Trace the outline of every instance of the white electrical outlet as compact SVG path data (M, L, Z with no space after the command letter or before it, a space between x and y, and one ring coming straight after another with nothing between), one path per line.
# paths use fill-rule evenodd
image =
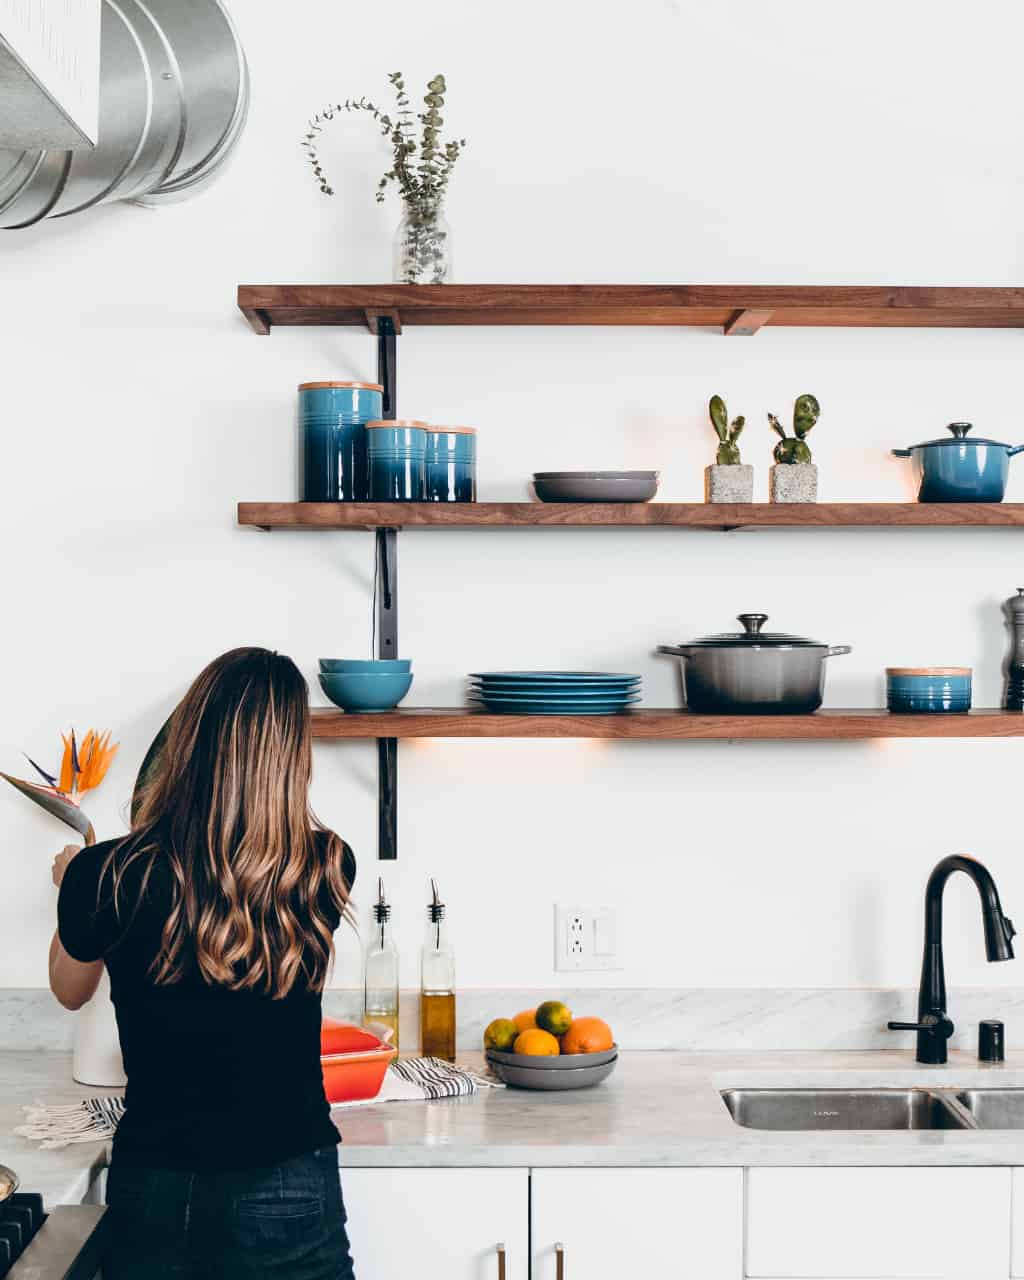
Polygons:
M598 971L619 969L623 967L619 913L618 908L555 905L555 931L554 964L556 971Z

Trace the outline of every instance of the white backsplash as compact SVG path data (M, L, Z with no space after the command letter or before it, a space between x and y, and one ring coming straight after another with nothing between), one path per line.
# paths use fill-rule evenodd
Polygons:
M916 989L658 989L590 988L562 991L562 997L577 1014L599 1015L611 1025L620 1048L631 1050L739 1051L914 1049L913 1035L887 1031L888 1019L911 1019L915 1013ZM70 1049L72 1016L61 1009L48 991L39 989L0 989L0 1048L15 1050ZM1024 1039L1024 988L951 990L948 1005L957 1028L951 1047L975 1051L978 1021L994 1017L1006 1023L1008 1049L1015 1049ZM511 1016L550 997L549 991L501 988L460 990L457 1005L457 1036L459 1049L480 1049L484 1028L494 1017ZM325 995L325 1011L332 1016L358 1021L361 1010L361 992L334 988ZM412 1053L418 1048L417 991L407 991L402 996L401 1036L403 1052Z

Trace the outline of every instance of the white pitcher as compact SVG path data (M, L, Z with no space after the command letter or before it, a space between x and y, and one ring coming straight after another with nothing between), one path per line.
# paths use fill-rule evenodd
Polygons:
M90 1000L74 1016L72 1075L75 1081L85 1085L105 1087L123 1087L127 1079L124 1069L113 1004L111 1000L109 975L104 967L99 986Z

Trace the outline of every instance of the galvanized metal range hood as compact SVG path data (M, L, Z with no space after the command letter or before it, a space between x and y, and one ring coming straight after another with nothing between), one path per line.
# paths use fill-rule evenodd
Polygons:
M119 199L154 205L196 193L220 170L244 128L249 102L249 70L235 29L221 0L0 0L0 228L15 229Z

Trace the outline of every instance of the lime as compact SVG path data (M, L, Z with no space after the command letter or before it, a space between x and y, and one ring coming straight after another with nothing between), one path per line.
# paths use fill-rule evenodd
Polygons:
M497 1018L490 1023L485 1030L483 1040L485 1048L510 1053L519 1031L514 1022L506 1018Z
M565 1004L559 1001L546 1001L539 1005L536 1011L536 1022L538 1027L556 1036L560 1036L568 1031L573 1020L572 1013Z

